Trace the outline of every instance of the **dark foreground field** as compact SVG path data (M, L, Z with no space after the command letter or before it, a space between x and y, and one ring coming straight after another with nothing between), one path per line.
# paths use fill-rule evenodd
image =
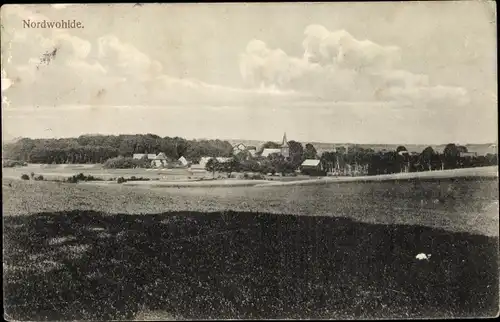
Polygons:
M156 313L157 319L232 318L338 318L495 316L498 310L498 237L489 237L412 225L388 225L356 222L343 217L316 217L262 214L247 212L222 212L208 213L184 212L137 215L108 214L86 210L51 212L22 216L8 216L4 218L4 290L6 319L19 320L64 320L143 319ZM419 260L414 257L419 253L431 254L430 260Z

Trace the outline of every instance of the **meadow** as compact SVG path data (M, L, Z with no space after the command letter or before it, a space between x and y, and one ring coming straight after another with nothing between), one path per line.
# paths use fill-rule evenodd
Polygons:
M6 317L17 320L160 319L283 318L398 318L494 316L498 313L498 182L496 178L471 178L351 183L330 183L326 185L212 188L150 188L119 185L101 186L53 182L12 180L5 178L3 182L4 216L4 284ZM430 255L427 260L415 259L420 252Z
M83 173L87 175L92 175L107 180L112 178L133 176L153 179L170 180L187 180L190 178L196 178L205 176L205 174L192 173L186 169L146 169L142 168L132 169L105 169L99 164L87 164L77 165L73 164L63 165L31 164L27 166L21 167L3 168L3 178L19 178L23 174L29 174L32 172L38 175L42 175L47 179L64 179L79 173Z

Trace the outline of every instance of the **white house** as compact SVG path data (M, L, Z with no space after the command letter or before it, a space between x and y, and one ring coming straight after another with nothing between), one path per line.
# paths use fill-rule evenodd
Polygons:
M240 143L234 146L233 147L233 155L236 155L241 152L246 151L247 147L242 143Z
M209 160L212 159L216 159L219 163L223 163L227 162L232 159L229 157L201 157L199 164L201 166L204 168Z
M155 156L155 157L151 164L153 165L151 166L157 167L166 166L167 164L167 159L166 155L162 152Z
M460 157L477 157L477 153L475 152L460 152Z
M265 158L272 154L277 154L281 155L281 151L283 151L279 148L273 149L267 148L269 149L264 149L261 155L261 156Z
M233 158L227 157L216 157L216 160L220 163L224 163L228 162Z
M321 165L320 160L314 159L307 159L301 164L300 168L301 172L306 173L304 174L314 175L321 171L322 169Z
M206 165L208 161L209 160L213 157L201 157L199 163L200 166L204 168Z
M186 160L184 156L181 156L178 160L183 166L187 166L188 165L188 161Z
M145 158L143 157L147 155L148 160L154 160L156 158L156 154L144 154L138 153L140 154L133 154L133 159L140 159Z
M320 160L314 159L306 159L301 165L301 167L307 167L318 168L320 165Z

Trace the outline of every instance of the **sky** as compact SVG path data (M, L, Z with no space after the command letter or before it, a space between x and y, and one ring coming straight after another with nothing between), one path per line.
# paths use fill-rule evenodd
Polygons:
M2 132L4 140L17 137L73 137L90 133L110 134L153 133L162 136L279 141L285 131L288 138L299 141L395 144L489 143L497 140L496 13L495 3L483 1L433 2L324 3L206 4L145 4L141 6L109 4L81 5L5 5L1 7L2 35ZM22 20L39 21L77 20L84 28L67 29L26 28ZM44 53L57 52L48 62L42 62Z

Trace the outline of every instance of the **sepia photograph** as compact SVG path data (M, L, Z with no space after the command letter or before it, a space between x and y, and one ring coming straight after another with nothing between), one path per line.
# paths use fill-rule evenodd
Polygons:
M499 316L499 225L497 43L496 1L317 2L248 3L8 4L1 7L3 295L4 320L11 321L107 321L325 319L329 320L494 318Z

